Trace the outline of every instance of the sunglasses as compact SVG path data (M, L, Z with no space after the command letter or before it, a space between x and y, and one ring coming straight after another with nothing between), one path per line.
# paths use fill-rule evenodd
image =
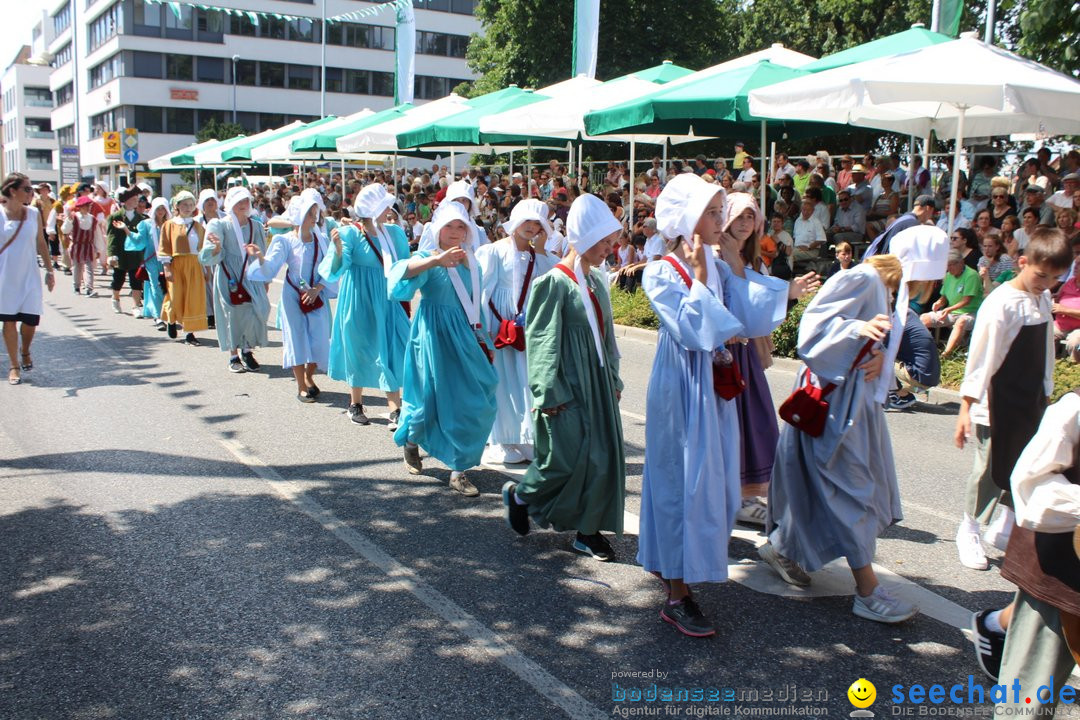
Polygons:
M1006 197L1006 193L993 193L992 196L994 198L1002 198Z

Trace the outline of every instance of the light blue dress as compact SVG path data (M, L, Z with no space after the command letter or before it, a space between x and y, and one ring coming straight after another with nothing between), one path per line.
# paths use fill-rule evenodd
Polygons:
M740 502L740 441L736 402L721 399L713 389L713 352L735 336L751 337L786 309L787 283L748 271L744 279L733 274L727 263L717 260L720 296L695 279L689 289L675 268L666 260L647 265L642 285L661 323L647 394L645 458L642 490L638 562L648 571L690 583L726 581L728 542ZM683 265L691 279L693 270Z
M401 389L406 346L409 334L409 319L401 303L389 299L387 281L383 264L379 257L381 250L377 238L371 244L359 227L343 227L339 229L343 255L338 257L333 247L320 264L319 274L340 285L331 338L328 376L356 388L378 388L386 393ZM388 261L409 258L409 248L403 230L388 224L386 228L397 255Z
M530 258L528 251L517 251L512 239L484 245L477 253L483 273L484 287L482 310L495 358L494 366L498 375L497 408L496 418L489 439L490 444L534 445L534 425L532 417L532 395L528 382L527 353L510 347L494 349L494 339L499 329L500 321L491 310L489 303L493 303L501 318L512 319L518 314L517 306ZM529 297L532 293L532 286L538 278L553 268L559 259L553 255L541 255L537 254L530 283Z
M495 418L497 375L480 346L451 283L448 272L457 271L470 295L472 288L468 268L463 265L449 270L438 265L413 278L405 278L409 262L406 257L393 265L389 279L390 298L399 301L410 300L418 290L422 298L412 323L406 350L400 426L393 437L400 447L408 441L419 445L429 454L457 472L479 465L485 444ZM413 257L427 257L429 253L421 252Z
M252 281L272 282L284 264L286 268L286 278L279 303L278 320L283 339L283 369L314 362L324 372L328 365L331 318L329 300L336 295L336 284L318 273L316 265L326 255L328 241L324 236L317 241L300 242L297 230L275 237L262 262L254 260L249 264L248 276ZM306 313L300 310L300 291L301 281L306 285L323 284L324 290L319 294L324 303L319 309Z
M250 257L241 248L241 244L255 243L265 254L266 246L262 226L254 221L241 226L242 240L237 240L233 223L228 219L216 219L210 221L206 229L207 234L213 233L221 239L221 253L213 255L214 246L206 241L199 253L199 260L201 264L212 269L214 290L213 294L216 331L220 349L224 352L231 354L238 348L245 349L268 346L267 321L270 309L265 284L250 277L249 272L255 258L250 259L245 271L245 258ZM233 306L229 298L230 282L229 275L237 283L241 282L251 297L251 302ZM228 268L228 276L223 269Z
M878 534L902 517L896 472L883 407L873 399L876 383L867 383L861 370L852 371L852 364L868 340L858 334L864 322L880 314L890 315L889 293L872 266L862 264L830 278L807 307L799 326L798 353L808 368L824 382L838 384L829 397L829 413L823 436L815 438L783 424L769 491L767 531L775 550L813 572L837 557L846 557L851 567L860 568L872 563ZM795 384L803 380L801 371Z
M139 223L136 234L128 236L125 241L125 250L134 252L141 250L145 253L144 264L148 277L143 286L143 303L142 316L156 320L160 318L164 294L161 284L160 277L163 270L162 264L157 257L158 241L153 219L148 218Z

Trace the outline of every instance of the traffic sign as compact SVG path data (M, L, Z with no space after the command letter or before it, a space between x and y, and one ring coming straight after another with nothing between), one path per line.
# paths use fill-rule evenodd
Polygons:
M135 165L140 157L137 149L128 147L123 150L123 161L129 165Z
M126 128L124 131L124 139L123 137L124 146L128 148L137 149L139 142L139 131L134 128Z
M103 131L104 153L106 158L119 158L121 154L121 134L116 131Z

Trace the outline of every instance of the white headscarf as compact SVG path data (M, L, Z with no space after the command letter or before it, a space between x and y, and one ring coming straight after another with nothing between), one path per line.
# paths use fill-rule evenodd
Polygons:
M293 195L290 199L286 207L283 217L294 227L299 226L302 218L300 211L301 200L299 195Z
M313 206L317 206L323 213L326 209L322 196L316 188L307 188L300 194L296 219L294 223L298 229L302 226L304 218ZM324 241L323 233L317 220L313 229L320 242Z
M233 212L236 205L245 200L254 201L250 192L246 187L237 185L229 189L225 199L225 212L232 225L234 231L236 235L236 239L242 259L246 252L241 228L237 215ZM250 241L254 242L255 238L251 236Z
M396 198L381 183L373 183L364 187L357 196L354 205L357 217L371 219L374 226L379 243L385 272L388 274L390 266L399 259L393 242L380 219L386 210L394 205Z
M893 374L894 362L901 342L908 311L909 299L908 282L938 280L945 276L950 248L949 237L945 231L933 225L919 225L901 231L890 241L890 253L900 260L903 272L894 309L888 345L885 349L885 359L877 386L875 399L883 404L893 386Z
M605 355L597 316L590 297L580 256L606 237L622 230L622 225L615 217L608 205L592 194L584 194L577 198L572 204L567 217L567 232L568 242L578 255L575 263L574 270L580 295L593 336L595 348L601 366L605 365Z
M675 175L656 199L656 220L658 232L667 240L681 238L686 242L693 244L694 229L707 207L718 194L723 202L725 209L722 216L721 225L726 227L727 221L726 208L728 204L725 191L721 186L706 182L694 173ZM707 285L717 297L722 297L722 290L715 262L709 262L707 266Z
M151 203L149 213L151 236L154 248L155 257L160 246L160 228L156 222L156 216L158 208L164 208L166 212L163 224L168 221L172 214L169 205L169 201L162 197L155 197Z
M475 189L472 184L464 180L459 180L448 185L443 203L454 201L461 199L468 199L470 203L469 214L473 217L477 216L479 210L475 194Z
M205 220L209 220L205 216L204 206L207 200L212 199L216 201L218 200L217 192L211 188L206 188L201 191L196 204L198 213ZM217 218L208 218L212 220Z
M548 217L549 209L547 205L540 200L528 199L519 202L511 212L509 220L502 225L509 236L513 237L514 231L524 223L530 221L539 222L550 240L554 233L553 227Z
M477 240L478 231L475 224L462 205L452 202L441 203L429 223L437 248L439 235L442 229L452 221L462 221L466 227L467 237L461 246L467 255L472 290L471 295L465 287L457 267L445 268L454 290L474 332L478 333L481 325L480 312L482 289L480 282L478 263L473 253Z

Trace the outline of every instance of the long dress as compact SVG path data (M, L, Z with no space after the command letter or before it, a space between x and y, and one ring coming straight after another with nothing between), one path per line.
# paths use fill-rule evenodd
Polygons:
M165 293L162 279L163 266L157 256L160 236L160 230L156 226L152 218L146 218L139 223L137 233L128 236L125 242L125 250L133 252L143 252L143 266L148 276L143 286L143 296L142 317L155 319L160 318Z
M163 302L161 317L168 324L182 324L185 332L190 333L207 329L206 294L204 275L197 254L201 248L204 238L204 227L194 220L188 228L181 219L173 218L163 223L160 236L159 259L170 258L173 279L168 284L167 294Z
M217 256L213 255L214 245L206 242L199 253L199 262L213 271L213 312L219 346L222 351L232 354L237 348L244 349L268 346L267 321L269 313L269 301L264 283L250 279L247 275L253 259L246 253L245 244L254 243L265 253L266 243L262 226L252 219L240 227L242 236L238 240L233 222L228 218L209 221L206 232L215 234L221 240L221 250ZM251 302L233 305L230 300L230 287L233 282L241 284L251 297Z
M721 582L727 579L727 546L740 500L741 449L737 403L720 398L713 389L713 353L733 337L756 331L786 307L787 284L747 271L745 279L734 275L725 262L716 261L718 289L693 280L690 289L669 261L649 263L643 277L643 287L661 323L647 395L646 448L642 493L638 562L647 570L689 582ZM683 264L684 271L692 278L692 271Z
M339 227L342 250L340 260L332 247L320 265L319 274L339 284L338 300L331 336L328 376L356 388L377 388L384 392L393 392L401 389L410 321L401 303L390 300L385 268L378 239L369 240L359 227ZM409 248L403 230L387 224L386 229L393 246L394 257L384 259L392 262L409 257Z
M11 220L3 210L3 228L0 234L0 249L13 240L5 251L0 254L0 315L13 316L22 314L40 316L43 312L42 281L37 262L38 250L37 243L41 217L35 208L26 205L25 221ZM19 234L12 239L17 229Z
M600 268L592 269L587 280L600 306L602 317L604 362L601 367L579 288L563 271L551 271L535 282L527 310L526 349L536 437L536 458L514 493L528 505L530 515L537 524L561 531L576 530L588 536L603 530L622 534L625 491L625 462L622 428L617 395L624 387L619 375L619 354L615 339L606 277ZM556 415L545 415L540 410L566 405Z
M528 366L526 353L510 347L495 349L495 367L499 380L496 417L488 442L494 444L517 445L533 445L535 441L532 413L532 399L528 382ZM482 266L484 281L483 310L489 336L494 340L501 322L492 311L489 303L493 304L500 318L513 320L519 313L518 303L530 260L530 252L517 250L512 239L484 245L477 254ZM556 256L535 254L535 258L527 300L537 279L554 267L558 260Z
M405 278L410 259L406 258L393 264L389 278L389 294L394 301L410 300L419 290L421 301L412 322L406 350L400 424L394 436L396 444L415 443L456 472L478 465L496 414L495 394L498 378L481 347L450 280L449 271L458 272L467 293L473 292L469 270L463 264L452 269L437 266L412 278ZM413 256L428 257L427 251Z
M278 307L278 320L283 340L282 368L286 368L313 363L324 372L328 364L331 317L329 301L336 293L336 284L318 273L318 262L326 255L328 242L325 236L316 235L317 240L301 241L296 230L276 237L272 242L262 261L254 260L249 264L248 277L254 282L271 282L285 265L286 277ZM307 313L301 310L301 291L321 283L324 288L319 297L323 302L322 306Z
M889 435L882 406L874 400L875 383L866 383L863 371L851 369L867 339L858 335L863 323L880 314L890 315L889 294L875 269L865 263L829 279L805 310L799 327L798 351L806 366L824 382L838 385L829 397L829 413L824 433L815 438L784 424L771 479L766 527L775 550L813 572L834 559L845 556L853 569L872 563L878 534L902 517L897 479ZM795 386L804 378L800 371Z

